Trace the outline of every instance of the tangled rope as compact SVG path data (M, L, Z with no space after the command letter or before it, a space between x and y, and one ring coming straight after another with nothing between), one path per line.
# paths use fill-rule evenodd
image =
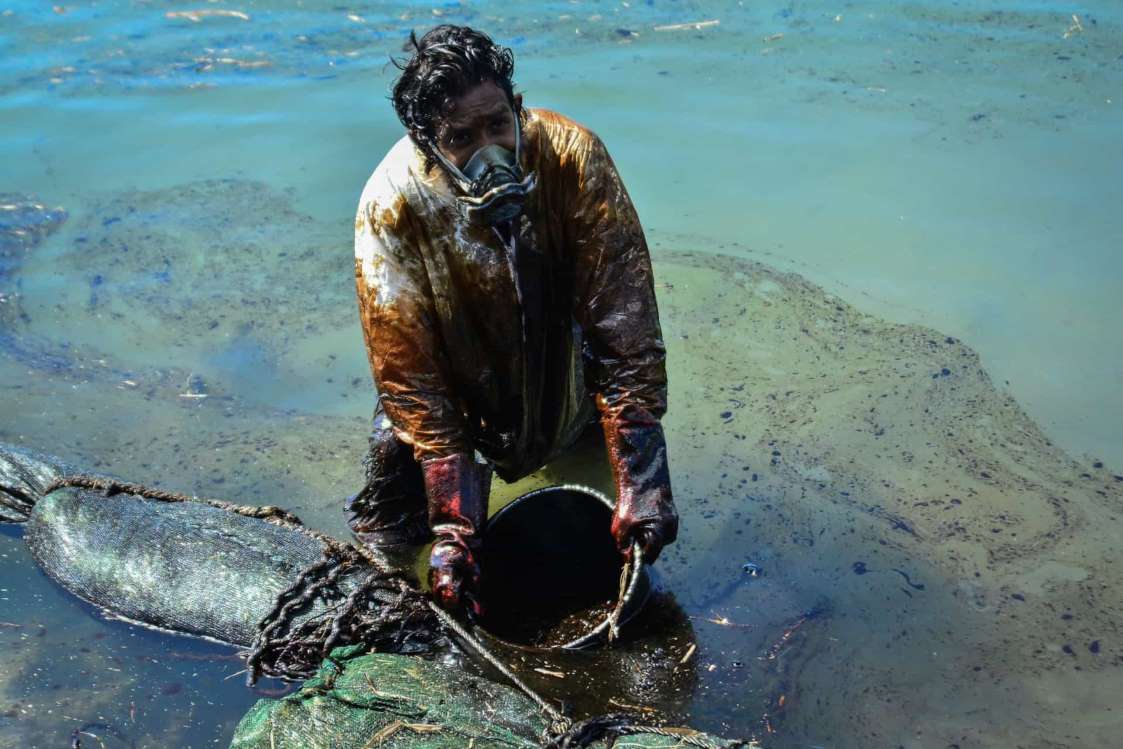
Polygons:
M339 544L334 548L326 548L321 559L306 569L290 587L278 595L273 608L259 623L258 634L246 655L247 683L252 685L262 674L294 682L311 677L320 662L338 645L362 644L374 651L421 655L451 646L428 606L429 602L424 594L409 585L399 573L376 567L367 567L368 562L356 548ZM363 577L353 589L345 593L339 585L340 579L349 572ZM324 608L323 613L297 621L296 615L318 605Z
M86 474L73 474L56 479L47 486L42 493L44 497L57 489L69 487L103 491L108 496L122 493L170 503L190 502L203 504L232 512L240 515L261 519L280 525L298 527L319 540L328 539L337 544L335 540L306 528L297 516L276 506L250 506L240 505L220 500L204 498L116 480L108 477Z

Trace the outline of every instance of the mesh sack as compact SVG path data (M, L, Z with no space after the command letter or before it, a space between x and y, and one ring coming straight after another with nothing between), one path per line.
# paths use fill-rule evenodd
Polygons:
M535 704L517 691L434 660L382 653L364 654L362 645L335 649L314 678L306 682L299 691L278 700L264 699L256 703L237 725L230 749L455 749L535 748L543 746L546 721ZM748 746L740 742L730 742L687 729L669 729L678 735L635 734L570 745L606 749L665 749L690 746L729 747Z
M356 548L304 529L296 519L273 508L247 508L211 500L157 499L135 493L156 491L132 486L135 492L64 487L52 490L34 504L25 525L25 540L38 565L67 590L116 616L147 625L245 647L250 682L262 674L293 680L308 678L332 647L359 643L386 652L416 654L448 651L450 644L427 607L424 596L389 570L372 566ZM269 515L269 520L240 512Z

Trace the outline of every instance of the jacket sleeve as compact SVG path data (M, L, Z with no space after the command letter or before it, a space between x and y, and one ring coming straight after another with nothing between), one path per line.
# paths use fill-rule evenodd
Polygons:
M380 399L398 437L413 447L417 460L471 452L463 417L450 392L447 366L441 344L428 277L420 254L418 234L409 217L409 208L399 195L389 207L367 200L360 205L355 224L356 279L360 318L371 368Z
M654 562L663 546L676 540L679 521L673 500L665 439L660 420L666 409L665 350L661 334L648 249L634 208L605 147L592 135L585 158L579 162L580 177L577 198L576 279L578 291L576 312L594 360L593 380L617 496L611 529L619 549L627 554L633 543L639 543L646 562Z
M578 178L576 205L576 313L595 363L594 380L603 421L655 423L664 415L667 406L665 352L657 310L649 252L639 219L614 164L600 139L590 133L577 160Z

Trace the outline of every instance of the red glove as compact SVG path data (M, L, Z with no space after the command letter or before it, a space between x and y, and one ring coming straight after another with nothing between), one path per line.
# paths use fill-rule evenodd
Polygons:
M645 421L603 420L603 427L617 491L617 499L612 522L611 531L621 552L628 555L633 542L639 542L645 562L652 563L657 559L663 547L677 539L678 516L674 506L670 483L665 439L660 423L653 419Z
M431 550L429 580L432 592L438 604L447 610L456 611L463 607L478 616L482 613L478 598L480 579L478 553L481 542L480 534L485 520L491 473L490 467L476 463L471 454L455 454L448 457L424 460L421 464L427 496L430 527L436 538Z

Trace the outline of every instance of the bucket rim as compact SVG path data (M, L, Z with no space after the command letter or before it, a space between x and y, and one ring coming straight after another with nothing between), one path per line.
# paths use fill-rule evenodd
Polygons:
M614 610L593 628L580 636L562 644L546 648L530 646L511 642L489 632L489 636L512 647L529 650L579 650L606 639L613 639L612 630L622 622L613 622L614 617L631 602L645 577L647 564L641 561L638 565L625 563L621 570L628 569L628 578L621 581L621 590ZM488 527L513 507L543 494L565 491L580 493L596 499L611 511L615 509L615 503L603 492L585 485L568 483L551 485L532 490L517 497L492 515L487 522ZM634 542L631 551L633 560L642 560L642 550L638 542Z

